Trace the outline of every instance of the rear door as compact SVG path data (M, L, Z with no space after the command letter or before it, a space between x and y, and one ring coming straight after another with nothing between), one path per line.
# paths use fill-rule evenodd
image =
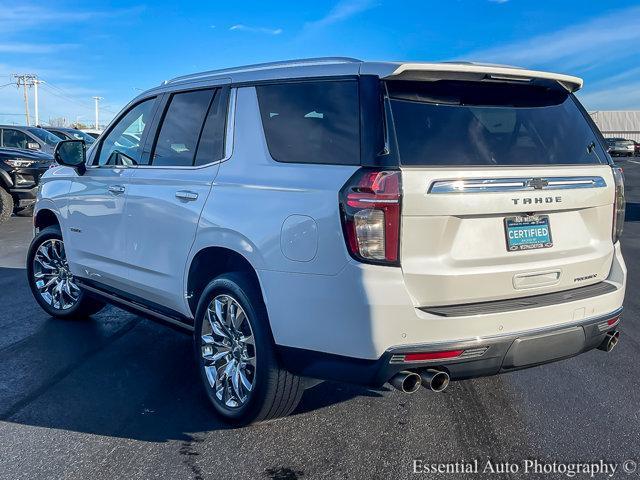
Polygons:
M407 286L416 304L421 306L461 304L532 295L574 288L600 282L608 276L613 256L612 227L614 180L607 156L572 95L549 84L535 85L449 81L423 83L395 81L388 84L401 163L403 186L401 262Z
M183 280L186 260L193 244L200 216L224 154L229 88L223 87L202 89L172 93L165 96L162 116L155 134L148 142L150 148L143 165L136 167L129 187L126 211L126 255L131 274L129 291L155 303L181 312L185 309Z

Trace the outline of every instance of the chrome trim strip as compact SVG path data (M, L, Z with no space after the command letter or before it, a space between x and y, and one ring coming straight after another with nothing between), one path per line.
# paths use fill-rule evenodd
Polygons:
M588 188L602 188L607 186L606 182L601 176L574 176L572 177L524 177L502 178L484 178L445 180L437 180L431 183L427 193L432 194L465 193L498 192L549 190Z
M415 349L424 349L425 352L450 349L465 348L463 344L471 344L467 348L474 348L473 345L480 345L485 342L513 337L514 339L519 337L539 334L576 326L586 326L600 323L622 314L624 308L622 306L610 313L576 321L572 321L528 330L519 331L517 332L475 337L463 339L455 339L429 343L409 344L399 345L388 348L386 352L392 352L400 350Z

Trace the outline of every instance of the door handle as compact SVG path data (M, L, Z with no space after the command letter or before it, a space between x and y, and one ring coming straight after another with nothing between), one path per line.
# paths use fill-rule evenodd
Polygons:
M115 194L120 194L125 192L125 187L121 185L111 185L108 187L108 191Z
M198 194L195 192L183 190L175 192L175 197L181 200L192 201L196 200L198 198Z

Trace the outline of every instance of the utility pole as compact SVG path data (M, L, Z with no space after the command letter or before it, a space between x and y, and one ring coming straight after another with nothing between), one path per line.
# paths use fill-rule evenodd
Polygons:
M18 87L22 86L23 90L25 110L26 125L30 127L29 105L27 88L33 86L37 80L37 76L32 74L15 74L12 76L16 79L16 83Z
M39 110L38 89L38 85L42 82L36 78L33 82L34 88L34 104L35 122L35 126L39 126L40 125L39 118Z
M103 97L95 96L91 98L93 98L95 102L95 129L99 131L99 101L104 98Z

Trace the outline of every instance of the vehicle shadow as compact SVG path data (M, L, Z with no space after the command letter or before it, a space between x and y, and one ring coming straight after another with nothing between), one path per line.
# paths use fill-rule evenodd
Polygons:
M191 336L110 306L92 318L64 321L51 318L42 311L31 296L24 269L0 269L0 285L4 285L0 299L6 307L0 310L0 325L8 340L0 343L0 421L39 427L156 442L173 440L190 441L200 432L232 428L216 418L201 387L193 356ZM293 416L324 409L360 396L375 397L381 393L361 387L336 383L322 383L306 391L300 404Z

